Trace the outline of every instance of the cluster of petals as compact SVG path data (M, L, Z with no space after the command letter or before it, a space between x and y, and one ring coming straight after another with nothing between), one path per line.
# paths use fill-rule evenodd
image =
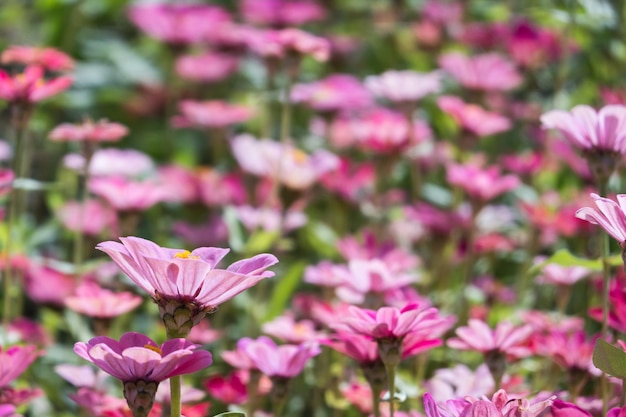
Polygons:
M497 352L501 352L515 358L521 358L530 356L533 352L528 343L529 339L533 332L533 327L528 325L517 326L507 321L500 321L497 325L495 329L491 329L485 322L477 319L470 319L467 326L463 326L456 329L456 337L448 340L447 345L454 349L475 351L480 353Z
M512 417L516 416L531 417L536 417L541 414L544 410L552 405L557 396L551 396L544 399L536 399L532 402L525 398L513 397L500 388L493 396L491 400L485 398L479 399L469 396L462 400L450 400L446 402L444 407L437 403L429 392L424 395L424 409L427 417L442 417L448 415L468 417L488 416L497 417Z
M438 106L445 112L451 115L457 124L463 129L479 137L489 136L507 131L512 127L511 121L507 118L499 114L488 111L476 104L469 104L457 97L453 96L442 96L437 99Z
M313 1L305 0L243 0L239 2L239 7L244 20L250 23L271 26L295 26L321 20L326 17L326 12L320 5Z
M306 189L315 184L321 176L335 169L339 164L339 158L327 150L319 150L309 155L297 148L289 144L284 144L266 139L258 140L249 135L240 135L232 139L231 145L234 156L243 170L258 176L271 178L277 180L288 188L297 189Z
M483 201L489 201L508 191L515 189L520 185L520 181L518 177L514 175L501 175L498 166L492 166L484 168L474 163L462 164L450 163L447 167L447 173L446 177L448 182L463 189L470 197Z
M49 134L49 138L54 141L64 141L79 142L83 141L98 142L116 142L128 134L128 128L122 124L101 120L95 122L88 120L80 124L76 124L64 123L54 128Z
M273 377L293 378L302 372L308 361L313 357L318 355L321 351L318 342L306 342L296 345L289 344L283 345L278 345L271 339L265 336L261 336L257 339L244 338L239 341L238 346L249 358L256 368L268 376Z
M260 207L255 207L248 205L242 205L234 208L237 218L248 231L253 232L257 230L262 230L268 232L276 232L281 230L287 232L297 229L307 224L308 218L305 213L297 209L289 209L283 213L283 209L266 206Z
M7 387L12 382L20 376L41 353L34 345L16 345L7 348L0 346L0 389Z
M309 341L315 341L325 337L325 334L317 329L315 323L311 320L304 319L296 321L293 315L288 313L280 316L270 321L263 324L262 329L263 333L277 338L287 342L288 343L303 343Z
M210 168L203 168L196 172L196 181L199 193L200 200L206 205L211 207L231 204L240 205L246 201L246 190L242 179L239 174L223 172Z
M516 68L514 64L499 54L495 53L489 53L480 55L476 55L471 57L458 52L450 52L441 56L439 60L439 64L443 70L450 74L464 87L470 89L492 91L505 91L513 89L520 85L522 81L522 77Z
M73 81L71 77L67 76L61 76L48 80L44 79L44 70L42 66L30 66L25 68L23 73L12 76L3 70L0 70L0 99L11 102L28 103L32 103L41 101L59 93L69 88Z
M592 417L593 414L577 405L564 401L560 399L556 399L551 406L550 412L553 417ZM614 407L607 411L606 417L621 417L626 415L626 407Z
M77 342L74 346L74 352L82 358L93 363L107 373L124 382L133 382L142 380L146 382L154 382L158 383L173 376L192 373L212 365L212 356L208 351L198 350L199 346L183 339L172 339L165 342L160 346L146 336L138 333L131 332L123 334L119 341L105 336L94 337L88 342Z
M63 52L55 48L23 46L12 46L2 52L0 56L0 62L3 64L20 64L28 66L40 66L52 71L64 71L73 69L74 65L73 59Z
M142 298L129 292L114 292L101 287L96 283L92 281L85 281L76 288L74 295L66 298L65 303L68 308L87 316L101 318L113 318L129 312L139 306L142 302Z
M223 80L235 72L239 64L238 58L232 55L218 52L206 52L200 55L186 55L179 57L176 61L175 66L177 74L182 78L194 81L207 82L215 82Z
M187 127L210 128L222 128L247 121L254 115L253 111L246 106L234 105L218 100L202 101L184 100L179 103L179 110L181 115L175 116L172 120L173 125L178 128Z
M556 331L556 330L535 338L536 350L539 355L551 358L557 364L567 370L586 371L593 375L598 375L602 372L593 365L592 359L595 342L598 336L589 338L583 330L572 332Z
M542 267L540 275L536 277L536 282L541 284L564 285L572 285L590 275L593 272L588 268L581 266L565 266L554 263L548 263Z
M461 364L457 364L452 368L445 368L436 370L434 376L426 382L426 390L436 401L444 401L451 398L463 398L466 396L481 397L493 392L495 385L487 364L482 364L473 371L465 365Z
M552 110L540 116L543 128L557 130L573 145L584 150L590 150L614 152L622 154L626 153L626 106L617 104L604 106L598 111L587 105L577 105L569 111L559 110Z
M314 110L322 112L335 112L343 110L350 111L371 106L373 102L372 96L368 89L354 76L345 74L333 74L321 80L308 83L298 83L292 88L291 99L297 103L301 103Z
M196 249L190 252L178 249L164 248L150 241L136 237L120 238L121 242L109 241L98 244L97 249L107 253L126 275L153 298L161 298L193 302L204 308L214 308L254 285L264 278L272 277L274 273L265 269L279 262L274 255L262 254L233 263L226 269L217 269L216 266L229 251L228 249L205 247Z
M144 178L149 177L154 173L156 166L153 160L146 154L140 151L132 149L104 148L95 151L89 163L89 173L91 177L112 176L119 176L127 178ZM68 154L64 159L64 164L67 168L81 172L85 170L86 159L81 155L74 154Z
M303 56L310 56L317 61L324 62L328 60L330 56L330 44L328 40L299 29L293 28L278 30L252 30L247 32L246 38L246 44L250 51L259 56L265 58L283 59L288 55L293 54Z
M375 95L383 98L395 103L412 102L416 102L426 96L431 94L438 93L441 89L441 81L442 73L438 71L427 73L422 73L410 70L399 71L389 70L377 76L368 76L365 80L365 86Z
M626 194L619 194L616 196L617 202L611 199L602 197L592 192L591 196L594 200L597 208L587 207L580 208L576 213L576 217L578 218L600 226L611 236L621 244L626 242Z
M165 196L164 191L156 182L148 180L143 181L135 180L119 176L109 176L107 177L95 177L90 179L88 183L88 188L93 194L102 198L113 208L118 211L144 211L160 202L164 200Z

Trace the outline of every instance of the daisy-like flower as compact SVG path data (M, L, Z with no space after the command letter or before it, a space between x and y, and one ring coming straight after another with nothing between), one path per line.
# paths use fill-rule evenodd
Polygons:
M62 76L49 80L44 80L44 69L39 66L28 66L23 73L12 76L0 69L0 99L15 103L26 104L30 104L44 100L69 88L72 83L72 78L68 76Z
M124 292L116 293L106 289L102 288L94 282L86 281L77 287L75 295L66 298L65 303L68 308L91 317L102 318L113 318L126 313L139 306L142 302L142 298L129 292Z
M80 124L63 123L52 130L49 135L49 138L54 141L63 141L82 142L86 141L95 142L116 142L128 134L128 128L123 125L105 120L100 120L96 122L88 120Z
M265 269L279 262L275 256L268 254L262 254L236 262L225 269L216 269L216 265L228 253L229 249L204 247L189 251L161 247L150 241L136 237L119 238L122 243L111 241L100 243L96 248L108 254L135 283L149 294L158 305L163 320L169 333L173 335L187 335L193 326L201 320L207 312L213 311L221 304L266 278L271 277L274 273Z
M146 336L131 332L123 335L119 341L104 336L92 338L89 342L79 342L74 345L74 352L80 357L93 363L107 373L121 380L124 386L124 395L135 417L147 416L154 403L154 399L159 383L171 377L195 372L212 365L212 355L208 351L196 350L199 346L183 339L172 339L167 341L160 346Z
M520 85L523 80L521 75L515 67L515 65L504 57L496 53L492 53L477 55L470 57L457 52L451 52L440 57L439 62L440 66L447 72L451 74L462 86L472 89L488 91L505 91L513 89Z
M25 65L38 65L53 71L61 71L73 69L74 65L73 59L63 52L55 48L23 46L12 46L2 52L0 59L1 64L10 64L17 63Z
M403 71L387 71L378 76L370 76L365 79L365 84L367 88L377 96L386 98L386 99L395 103L410 102L416 102L429 94L438 93L441 89L440 81L442 76L442 72L421 73L409 70Z
M215 100L202 102L189 100L184 100L179 103L179 109L182 115L176 116L172 119L173 125L178 128L189 127L212 128L224 128L228 126L244 122L253 117L253 111L249 108L244 106L234 105L221 101Z
M0 345L0 391L8 386L13 381L18 378L39 355L40 353L34 345L21 346L17 345L7 348L3 348Z
M626 194L621 194L617 195L617 202L610 199L602 197L592 192L591 197L594 199L597 209L590 207L579 208L576 213L576 217L578 218L600 226L619 243L623 251L626 249Z
M269 377L292 378L301 373L309 359L319 354L321 351L317 342L307 342L297 345L290 344L282 345L276 345L273 340L265 336L261 336L256 340L244 338L238 343L238 347L242 350L259 370Z

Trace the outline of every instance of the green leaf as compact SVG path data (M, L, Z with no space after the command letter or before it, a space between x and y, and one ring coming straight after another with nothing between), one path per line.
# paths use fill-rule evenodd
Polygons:
M252 234L246 243L244 249L244 253L254 255L263 252L267 252L273 245L281 234L277 231L270 231L258 230Z
M336 232L331 227L324 223L310 220L306 226L300 230L300 235L313 250L321 256L325 258L334 258L337 254L336 242L338 238Z
M599 369L609 375L622 379L626 379L626 352L610 344L604 340L598 339L596 342L593 353L593 364Z
M299 261L292 265L282 277L277 279L276 283L267 312L263 321L269 321L278 316L284 309L287 303L291 298L299 283L305 268L308 263L303 261Z
M223 219L226 224L229 234L229 245L232 250L236 252L240 252L243 250L244 246L243 232L240 224L238 220L236 212L234 207L229 206L224 209Z
M575 256L565 249L561 249L554 253L551 257L540 263L530 268L529 273L531 274L538 273L546 264L556 264L566 267L581 266L596 271L602 271L603 268L601 259L592 260L581 258Z
M242 412L235 412L231 411L230 412L226 412L213 416L216 417L246 417L246 414Z

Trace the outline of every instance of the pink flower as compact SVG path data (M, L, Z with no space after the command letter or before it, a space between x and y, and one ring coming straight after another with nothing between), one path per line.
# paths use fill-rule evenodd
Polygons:
M490 112L475 104L470 104L463 102L460 98L452 96L442 96L437 99L437 104L444 112L449 113L459 126L469 132L479 137L488 136L504 132L511 129L512 125L509 119L496 113Z
M62 271L52 266L55 262L49 262L51 265L43 264L30 263L27 268L24 274L26 292L30 299L38 303L45 304L50 304L63 307L65 298L73 293L77 285L73 275Z
M235 404L240 405L245 403L248 399L247 387L244 383L240 374L238 373L233 373L227 376L215 375L208 378L204 383L204 385L208 393L213 397L226 404Z
M119 238L122 243L111 241L100 243L96 248L108 254L135 283L149 294L158 305L167 327L169 319L175 321L171 325L188 326L188 330L200 321L208 311L212 311L219 305L256 284L262 279L271 277L275 273L265 270L278 262L275 256L268 254L263 254L235 262L226 269L215 269L216 264L228 253L228 249L205 247L196 249L191 252L177 249L163 248L150 241L136 237ZM188 315L182 322L176 322L178 316L174 317L174 311L183 304L191 310L191 320Z
M284 212L279 208L274 208L266 206L256 208L248 205L243 205L235 208L235 212L238 219L248 231L253 232L259 229L264 231L271 232L281 231L288 232L301 227L307 223L308 219L306 215L301 211L297 209L289 209Z
M57 94L69 88L72 83L72 78L67 76L58 77L51 80L45 80L43 67L38 66L28 66L22 74L12 76L0 69L0 99L15 103L31 103L38 102Z
M573 266L569 267L556 264L546 264L541 269L540 275L536 277L536 282L541 284L564 285L572 285L586 277L592 273L592 270L581 266Z
M236 71L239 61L237 57L228 54L216 52L207 52L201 55L186 55L178 58L175 65L176 71L179 76L183 78L195 81L208 82L217 82L225 79Z
M227 205L239 205L244 203L247 198L247 194L241 174L237 173L229 173L223 172L210 168L201 168L197 173L197 180L201 201L209 207L219 207Z
M146 210L162 201L165 198L164 191L157 183L150 181L135 181L118 176L112 177L98 177L90 179L88 185L90 192L104 199L117 211L141 211Z
M353 359L362 365L372 364L379 360L378 346L377 343L370 338L366 336L358 334L345 332L340 332L327 339L320 340L321 344L328 346L337 351Z
M449 73L463 86L470 89L493 91L505 91L513 89L520 85L522 81L522 77L511 62L497 53L492 53L477 55L470 57L457 52L450 52L439 57L439 63L442 68Z
M263 332L269 335L290 343L301 343L309 341L315 341L325 336L325 334L316 330L316 327L314 322L310 320L301 320L296 322L292 314L287 313L263 324L262 329Z
M225 10L217 6L201 4L183 3L170 4L164 3L133 4L128 11L128 16L132 22L151 37L173 44L185 44L199 42L206 38L209 31L217 30L220 26L231 22L231 17Z
M249 49L254 53L265 58L274 58L281 59L290 54L294 54L303 56L308 55L317 61L322 62L327 61L330 55L330 45L328 40L298 29L291 28L280 30L270 30L252 31L248 32L246 42Z
M499 322L494 331L485 323L476 319L470 319L467 326L463 326L456 329L457 338L452 338L448 340L447 345L453 349L466 350L471 350L483 353L488 353L494 351L501 352L513 357L520 358L529 356L533 353L526 344L533 331L533 327L526 325L517 327L507 321L503 321Z
M483 202L489 201L506 192L518 188L520 181L517 176L511 175L507 175L501 176L498 167L494 166L488 167L484 169L475 164L469 164L463 165L451 163L447 167L447 181L452 185L460 187L471 197Z
M78 286L75 291L75 295L65 298L65 305L72 310L91 317L104 318L113 318L126 313L138 307L142 303L142 298L129 292L114 292L103 288L94 282L89 281L85 281Z
M442 74L436 71L429 73L421 73L409 70L401 71L397 71L389 70L378 76L370 76L365 79L365 85L375 95L386 99L395 103L408 102L416 102L427 95L437 93L441 90L440 80Z
M602 372L594 366L592 361L593 351L597 337L588 338L584 331L580 330L573 332L566 332L553 330L543 336L538 337L536 341L538 354L547 357L551 359L560 366L569 371L585 371L597 376Z
M152 407L159 383L173 376L192 373L212 365L212 357L209 352L196 349L200 346L182 339L172 339L165 342L160 346L144 335L137 333L125 333L119 341L103 336L93 338L87 343L78 341L74 346L74 352L82 358L93 363L101 369L124 382L124 394L131 410L143 410L146 414Z
M191 331L187 337L187 339L195 343L206 345L214 342L218 340L222 337L223 333L222 331L212 328L208 320L203 320L193 327Z
M258 176L269 177L277 180L287 187L299 190L311 187L321 176L338 167L339 159L333 154L324 150L320 150L309 155L291 145L284 145L280 143L268 140L257 140L249 135L239 135L230 142L235 157L244 170Z
M157 182L163 193L163 201L178 203L189 203L198 201L199 197L198 181L197 176L195 171L189 168L179 165L161 165L157 170Z
M253 116L253 111L249 108L244 106L232 105L225 102L216 100L200 102L201 101L183 100L178 104L181 115L173 117L172 124L178 128L186 127L205 128L222 128L247 121Z
M266 375L271 377L292 378L301 373L309 359L319 354L321 351L317 342L309 342L298 345L285 345L277 346L269 337L261 336L256 340L245 338L241 339L241 348L259 370Z
M63 52L54 48L48 48L24 46L12 46L1 53L0 62L3 64L19 63L27 66L34 65L43 67L53 71L63 71L73 69L74 65L73 59Z
M293 88L291 98L295 103L302 103L311 108L317 111L326 112L335 112L341 110L353 111L353 110L370 106L373 102L372 97L368 90L364 87L358 79L350 75L340 74L334 74L316 82L296 84Z
M577 218L599 225L621 245L626 244L626 194L617 194L617 203L609 198L604 198L592 192L591 196L595 201L597 209L589 207L580 208L576 213Z
M0 346L0 390L5 388L22 374L39 355L41 354L34 345L28 345L22 346L16 345L9 348Z
M536 399L532 402L524 398L514 397L510 397L504 390L500 389L493 396L491 400L487 399L477 399L468 395L464 400L450 400L446 402L446 408L437 405L432 397L428 392L424 396L424 407L427 417L459 416L468 417L482 417L486 416L495 417L536 417L549 407L556 398L556 396L551 396L546 399Z
M553 417L592 417L591 413L574 404L557 399L556 398L550 408L550 412Z
M271 26L295 26L321 20L326 16L325 10L315 2L306 0L242 0L239 5L243 17L247 22Z
M155 169L155 165L151 158L145 153L131 149L106 148L97 150L94 154L89 165L89 172L91 176L111 176L134 177L147 177L152 175ZM83 156L75 154L68 154L64 159L64 165L70 169L80 171L84 171L86 162Z
M71 231L79 231L84 234L92 236L99 236L103 231L117 230L117 219L114 211L109 207L96 200L87 200L82 204L75 201L69 201L54 212L64 227Z
M0 417L21 417L17 414L15 414L15 406L10 404L4 404L0 405Z
M357 202L361 201L373 192L375 185L375 178L376 176L374 164L368 163L358 164L351 162L347 157L342 157L338 169L324 175L321 179L322 185L327 189L338 194L343 198L350 201Z
M455 398L460 399L466 396L481 397L493 392L495 385L488 368L485 364L482 364L474 371L464 365L460 364L450 368L436 370L434 376L426 382L426 388L431 395L438 401L444 401L448 399Z
M574 107L571 111L553 110L543 114L541 120L543 127L547 129L557 129L572 144L583 150L592 150L614 152L622 154L626 153L626 106L620 105L606 105L598 111L589 106L580 105Z
M105 142L116 142L128 134L128 128L120 124L109 122L106 120L100 120L94 123L90 119L80 124L73 124L65 123L58 126L49 133L49 138L54 141L82 141Z

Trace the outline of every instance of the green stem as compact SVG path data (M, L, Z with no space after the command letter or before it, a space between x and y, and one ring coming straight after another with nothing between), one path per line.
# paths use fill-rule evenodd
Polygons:
M389 395L389 417L394 417L395 407L394 403L395 401L395 366L385 363L386 368L388 377Z
M181 417L181 376L179 375L170 378L171 402L171 417Z
M610 251L610 242L608 234L603 232L602 243L602 250L603 278L602 301L602 323L601 334L606 340L610 337L608 329L609 294L610 276L610 267L609 263ZM603 404L603 410L602 415L606 415L608 411L609 391L608 377L604 372L601 377L601 388ZM598 187L601 196L606 197L608 190L608 177L605 181L599 181Z
M374 417L381 417L380 408L380 402L381 390L377 388L372 387L372 397L373 409Z
M626 404L626 378L622 378L622 388L620 398L620 407L624 407Z

